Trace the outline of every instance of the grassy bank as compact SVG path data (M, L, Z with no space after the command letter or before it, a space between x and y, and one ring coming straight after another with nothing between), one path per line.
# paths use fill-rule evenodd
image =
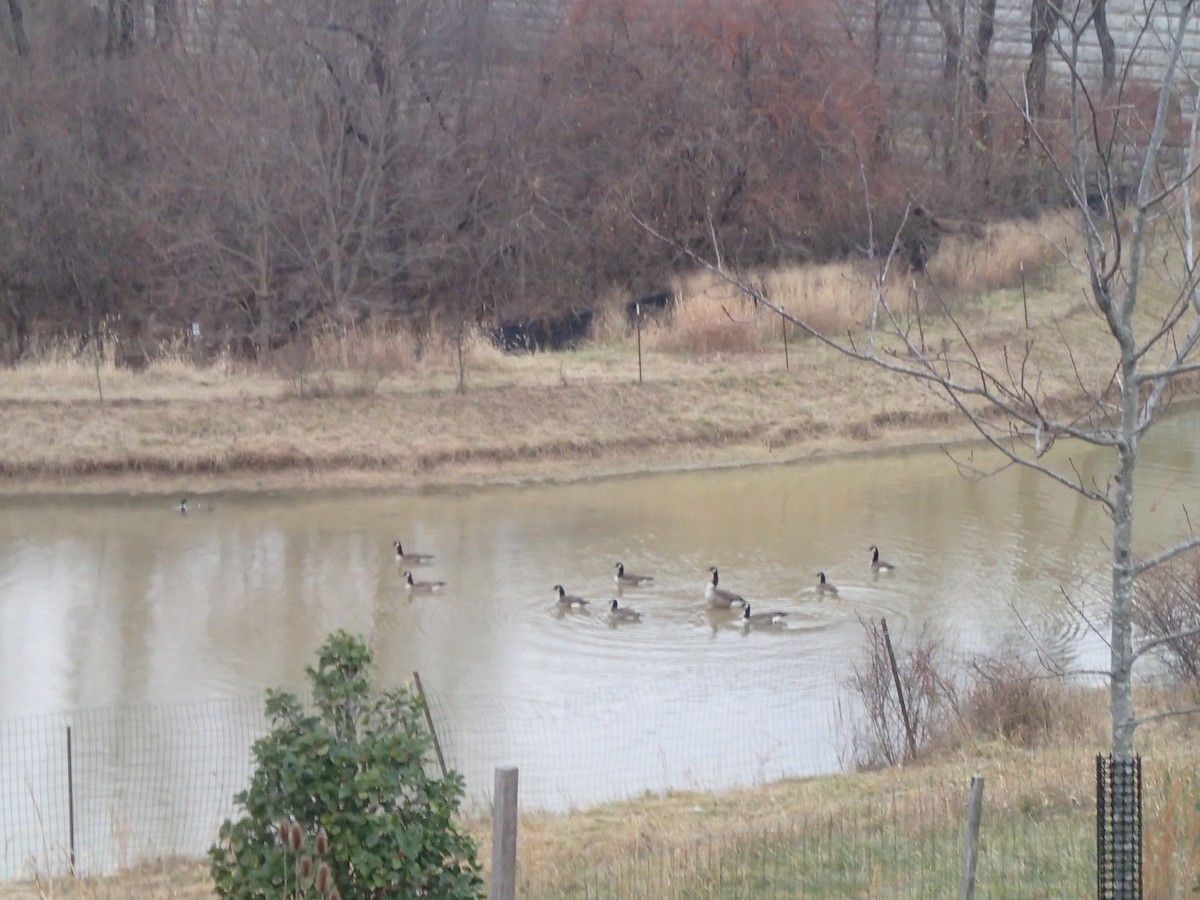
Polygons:
M309 348L289 348L253 365L224 357L195 366L183 346L162 349L147 370L136 372L114 366L119 349L111 339L102 354L63 341L44 344L24 364L0 371L0 491L145 489L178 492L282 486L418 486L546 477L565 477L727 463L761 462L972 437L970 431L944 401L927 388L841 356L763 312L709 277L680 281L681 302L673 322L647 325L639 345L618 304L599 319L594 341L574 352L505 356L476 332L459 344L435 337L418 344L407 334L379 329L318 337ZM983 244L946 244L931 264L931 278L892 286L892 301L903 310L926 345L947 359L976 355L999 364L1018 347L1030 349L1029 369L1052 400L1066 405L1112 376L1104 367L1102 327L1082 297L1079 273L1054 261L1054 246L1069 245L1069 224L1053 216L1040 222L994 227ZM821 326L864 342L873 297L869 268L844 264L769 274L765 284L779 303ZM884 356L903 352L895 341L881 347ZM973 336L970 350L961 338L959 325Z

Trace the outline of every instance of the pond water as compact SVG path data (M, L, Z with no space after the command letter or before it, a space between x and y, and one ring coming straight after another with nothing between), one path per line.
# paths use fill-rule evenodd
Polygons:
M166 757L229 797L224 774L243 785L248 732L233 725L269 685L303 689L303 670L329 631L340 627L365 636L375 654L382 683L404 682L420 671L449 761L465 773L472 798L487 799L494 765L519 765L525 807L561 809L667 788L714 788L838 770L848 749L844 682L864 644L860 618L885 618L899 643L927 625L957 652L1021 652L1036 640L1065 665L1099 669L1107 663L1105 646L1063 602L1063 590L1100 621L1109 579L1105 547L1111 528L1100 509L1033 472L1013 468L981 481L964 478L941 450L923 451L582 482L423 492L261 493L192 497L189 514L178 513L178 496L43 496L0 500L0 711L1 803L9 807L49 770L61 768L38 734L73 722L79 748L92 732L103 735L80 763L85 795L112 834L114 816L136 820L144 803L164 817L197 802L201 787L156 783L152 799L132 800L149 758ZM1184 507L1197 508L1199 415L1186 415L1161 425L1145 448L1139 476L1138 547L1155 548L1187 528ZM719 566L722 586L745 595L756 609L788 612L786 628L745 629L734 614L709 610L702 593L710 565ZM625 589L620 602L645 614L641 623L613 625L606 614L616 562L656 578L651 588ZM437 595L408 595L391 543L396 539L437 557L414 576L448 582ZM1100 452L1077 446L1058 450L1054 465L1102 480L1109 460ZM1 816L7 869L28 865L29 848L11 835L26 826ZM552 599L555 584L592 601L586 611L560 612ZM872 543L898 567L892 575L873 575L869 566ZM823 600L813 588L822 569L842 593ZM119 707L98 729L80 717ZM130 726L130 709L161 724ZM986 466L984 450L957 452Z

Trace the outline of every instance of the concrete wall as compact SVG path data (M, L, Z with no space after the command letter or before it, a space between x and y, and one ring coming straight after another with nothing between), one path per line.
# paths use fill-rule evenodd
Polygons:
M1149 3L1138 0L1108 0L1108 27L1116 45L1118 74L1128 65L1130 81L1158 84L1162 79L1176 21L1173 11L1179 5L1165 0ZM882 26L884 59L899 72L918 81L933 81L940 78L944 57L944 42L941 29L932 16L926 0L878 0L888 8ZM1028 63L1031 45L1030 24L1030 0L998 0L992 49L991 71L1016 86ZM1100 47L1094 28L1089 27L1079 46L1080 65L1089 81L1099 83L1101 62ZM872 36L873 0L842 0L855 30L869 46ZM1185 59L1200 69L1200 24L1192 23L1185 35ZM973 40L979 17L979 0L966 0L966 40ZM1065 78L1069 69L1052 47L1049 53L1050 79ZM1069 43L1068 29L1060 24L1055 36L1058 41ZM1078 0L1063 0L1065 14L1070 18ZM1091 5L1085 1L1079 5L1079 22L1085 18L1082 10Z

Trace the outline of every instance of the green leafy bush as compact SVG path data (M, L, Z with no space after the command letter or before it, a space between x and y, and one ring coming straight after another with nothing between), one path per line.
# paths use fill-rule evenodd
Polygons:
M211 871L218 896L235 898L338 897L348 900L405 897L469 898L483 895L474 841L459 831L454 820L464 790L461 776L453 772L438 780L427 775L426 761L432 740L422 718L421 701L403 688L374 695L369 678L371 653L359 639L338 630L320 648L318 665L305 669L312 685L314 714L307 713L297 696L268 690L265 707L273 729L253 745L256 768L249 788L234 797L246 814L221 826L218 843L209 850Z

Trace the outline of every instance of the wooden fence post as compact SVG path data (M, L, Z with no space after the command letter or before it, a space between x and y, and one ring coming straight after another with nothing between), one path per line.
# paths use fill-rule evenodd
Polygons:
M963 855L963 862L959 896L960 900L974 900L983 796L984 778L978 774L972 777L968 796L967 815Z
M515 900L516 892L517 805L518 795L518 768L497 768L495 770L492 845L492 862L490 900Z

